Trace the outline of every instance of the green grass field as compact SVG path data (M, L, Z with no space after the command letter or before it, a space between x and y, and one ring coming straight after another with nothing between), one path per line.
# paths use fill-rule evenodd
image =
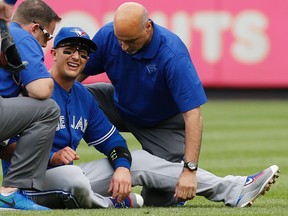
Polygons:
M288 120L288 100L211 100L202 108L204 120L204 129L201 156L200 157L200 166L205 169L217 175L222 176L230 174L235 175L242 175L253 174L273 164L277 164L280 168L280 177L272 187L270 191L258 199L251 208L247 208L239 209L226 207L221 203L216 203L209 201L202 197L196 197L193 201L189 201L186 206L175 208L150 208L146 207L139 209L108 209L82 210L55 210L46 212L12 211L5 211L0 212L0 216L9 215L49 215L58 216L67 215L71 216L96 215L102 215L106 216L115 215L123 215L127 216L144 215L152 216L161 215L247 215L287 215L288 199ZM99 158L101 155L82 143L78 151L81 157L80 163ZM126 138L131 150L140 148L140 146L134 138L130 135L125 133L124 136ZM137 187L132 190L139 192L141 188Z

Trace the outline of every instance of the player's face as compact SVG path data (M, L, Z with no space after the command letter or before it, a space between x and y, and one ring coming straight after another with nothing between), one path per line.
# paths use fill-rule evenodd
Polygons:
M145 27L143 28L137 29L139 30L132 29L129 31L124 30L124 31L120 28L115 27L114 32L115 32L115 36L118 40L121 47L123 51L130 55L132 55L136 53L149 43L152 36L152 26L151 21L148 20Z
M56 69L57 67L58 74L67 79L73 79L73 80L81 73L85 66L85 65L89 58L89 54L83 47L79 46L63 46L65 47L60 47L55 49L54 59L55 63L54 62Z

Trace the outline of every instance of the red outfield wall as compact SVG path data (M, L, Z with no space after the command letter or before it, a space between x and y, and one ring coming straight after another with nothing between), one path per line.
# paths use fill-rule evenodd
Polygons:
M134 0L144 5L148 10L150 18L156 22L168 28L180 36L187 46L200 77L205 87L215 87L266 88L288 88L288 59L287 55L288 45L288 27L286 23L288 19L288 0L282 0L232 0L179 0L175 1L153 0ZM125 1L121 0L45 0L63 19L55 30L55 35L61 26L80 26L92 37L101 26L112 19L113 13L118 6ZM48 68L53 62L50 56L51 41L45 51L45 61ZM108 81L106 75L91 77L87 82Z

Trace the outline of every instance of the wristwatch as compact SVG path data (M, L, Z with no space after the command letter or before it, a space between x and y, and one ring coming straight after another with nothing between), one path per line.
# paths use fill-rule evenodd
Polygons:
M198 167L198 164L196 162L192 161L188 162L184 162L184 167L190 170L191 171L197 171Z

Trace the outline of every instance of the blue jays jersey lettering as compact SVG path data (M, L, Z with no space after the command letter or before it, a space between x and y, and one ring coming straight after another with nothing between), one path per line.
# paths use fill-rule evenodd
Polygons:
M95 53L92 53L83 73L90 75L106 72L115 89L114 99L121 115L127 120L137 125L144 126L153 126L181 112L187 111L197 107L205 103L207 99L203 88L186 47L179 37L160 26L153 23L154 31L152 39L149 45L132 56L122 51L118 41L114 35L113 24L109 23L98 31L92 40L97 44L98 48Z
M19 53L21 57L22 61L27 61L28 65L19 73L18 79L20 79L20 83L25 86L31 82L38 79L43 78L50 78L51 76L46 67L44 63L44 54L42 48L38 42L35 37L34 37L29 33L21 28L20 25L14 22L10 22L10 28L11 34L16 45ZM0 95L4 97L14 97L19 95L21 89L21 85L17 85L14 81L12 77L12 73L0 67ZM29 55L26 54L29 53Z
M53 145L51 155L56 152L65 147L68 146L75 150L79 144L82 138L86 141L89 146L94 146L103 153L107 155L115 146L122 142L125 148L126 144L123 138L117 134L115 126L110 123L102 111L98 108L98 104L90 93L79 82L75 82L70 92L66 91L55 81L54 90L52 98L56 101L60 108L61 112L58 125L57 127Z
M83 132L84 132L87 126L88 119L87 121L87 119L83 119L81 116L79 119L75 116L72 116L72 122L71 126L70 124L71 128L78 130L79 129Z
M86 128L88 124L88 120L86 119L84 119L81 117L80 116L78 120L76 116L72 116L72 124L70 125L72 129L77 129L75 130L79 129L84 133ZM59 122L57 127L56 130L57 131L63 129L67 128L66 127L65 122L65 116L60 116L59 118Z

